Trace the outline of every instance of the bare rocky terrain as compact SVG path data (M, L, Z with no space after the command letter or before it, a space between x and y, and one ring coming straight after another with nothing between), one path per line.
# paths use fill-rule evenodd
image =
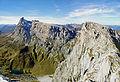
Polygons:
M112 29L106 26L101 25L96 23L88 22L87 23L83 23L82 30L80 31L80 35L78 38L78 40L75 45L70 55L60 64L59 65L56 70L53 78L53 82L90 82L120 82L120 36Z

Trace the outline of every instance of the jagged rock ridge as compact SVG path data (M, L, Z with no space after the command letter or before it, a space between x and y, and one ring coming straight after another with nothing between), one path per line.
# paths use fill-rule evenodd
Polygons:
M44 42L49 39L54 39L54 40L58 39L57 40L67 42L74 38L76 35L76 30L80 30L80 28L81 28L79 24L74 25L74 24L69 25L70 26L72 26L72 28L68 27L68 25L64 25L63 26L61 25L54 25L40 22L35 20L31 21L28 21L23 18L25 17L22 17L17 25L16 29L14 31L11 35L8 36L10 36L15 39L13 40L15 41L19 41L28 43L32 42L35 43L33 42L40 40L38 41Z
M110 28L96 23L88 22L83 24L82 29L79 36L75 46L74 46L73 50L69 56L60 64L59 64L58 68L57 68L53 78L53 82L90 82L120 82L120 37L114 30Z

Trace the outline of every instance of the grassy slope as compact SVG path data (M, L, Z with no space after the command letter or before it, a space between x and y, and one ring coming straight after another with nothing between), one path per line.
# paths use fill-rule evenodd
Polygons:
M53 47L53 45L50 45L45 48L38 46L40 47L37 47L34 45L30 46L32 45L24 46L24 44L22 43L17 42L11 43L12 39L4 37L1 37L0 40L0 67L2 67L2 70L3 74L7 75L8 74L13 70L23 70L25 74L26 73L32 73L33 75L37 75L44 76L42 75L52 74L54 73L58 63L64 60L65 59L63 54L60 51L59 53L59 49L58 47L60 46L54 47L53 52L55 52L51 54L54 56L50 56L51 50L49 51L45 50L49 48L49 47ZM37 51L37 53L35 53L35 47ZM66 45L67 47L69 46L67 45ZM58 48L58 50L55 49ZM69 47L71 46L70 44Z

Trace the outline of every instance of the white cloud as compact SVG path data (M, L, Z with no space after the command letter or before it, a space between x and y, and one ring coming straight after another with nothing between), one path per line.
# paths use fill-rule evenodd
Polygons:
M41 17L28 17L30 16L26 17L25 18L25 19L30 20L39 20L41 22L53 24L65 24L72 23L76 23L80 24L84 22L90 22L88 21L95 22L108 25L108 24L112 24L115 25L116 23L116 25L120 23L120 21L116 19L117 20L111 20L113 19L109 20L105 18L110 17L114 17L112 15L108 15L94 16L96 15L88 16L87 15L85 16L76 18L72 17L74 18L70 18L66 19L66 17L60 18L51 17L47 16ZM17 24L21 17L17 16L0 16L0 24Z
M99 17L108 18L113 18L120 17L120 15L117 14L119 13L112 15L114 14L103 14Z
M59 18L47 16L41 16L39 17L25 17L26 19L31 20L39 20L41 22L53 24L65 24L67 22L63 19L65 18Z
M95 22L100 24L109 25L120 25L120 20L110 18L99 16L85 16L77 18L72 18L71 17L72 21L71 23L75 23L80 24L86 22Z
M33 16L29 17L31 16L26 16L25 19L30 20L40 20L38 21L52 24L65 24L66 20L65 22L64 18L58 18L46 16L42 17L31 17ZM0 24L17 24L21 17L19 16L0 16Z
M86 9L83 11L82 12L80 8L80 10L78 9L74 10L74 11L69 13L68 16L69 17L77 17L87 15L98 14L109 13L115 11L112 9L103 9L95 8L93 9Z
M19 20L20 17L18 16L0 16L0 24L17 24Z
M119 12L115 12L117 11L113 8L109 9L110 8L105 8L105 6L101 8L99 7L93 8L98 5L90 5L91 9L90 7L89 9L85 7L83 9L83 7L79 9L77 9L73 11L68 13L67 16L63 17L59 17L58 19L58 17L44 16L33 16L29 15L25 17L25 19L30 20L40 20L38 21L52 24L63 24L72 23L76 23L80 24L87 21L96 22L103 24L119 24L120 21L116 18L119 18L120 17L120 13ZM17 24L20 18L20 16L0 16L0 24ZM38 11L33 10L33 11L29 11L29 13L32 12L31 13L35 15L35 13L36 15ZM56 12L59 12L60 11L58 7L57 5L56 8L57 9L59 10L56 10Z

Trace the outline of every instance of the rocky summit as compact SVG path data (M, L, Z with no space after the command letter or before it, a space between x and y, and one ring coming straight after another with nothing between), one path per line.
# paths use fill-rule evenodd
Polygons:
M96 23L88 22L82 24L82 30L80 31L80 35L72 51L68 57L61 63L58 66L56 70L52 81L55 82L120 82L120 36L112 29L106 26L101 25Z

